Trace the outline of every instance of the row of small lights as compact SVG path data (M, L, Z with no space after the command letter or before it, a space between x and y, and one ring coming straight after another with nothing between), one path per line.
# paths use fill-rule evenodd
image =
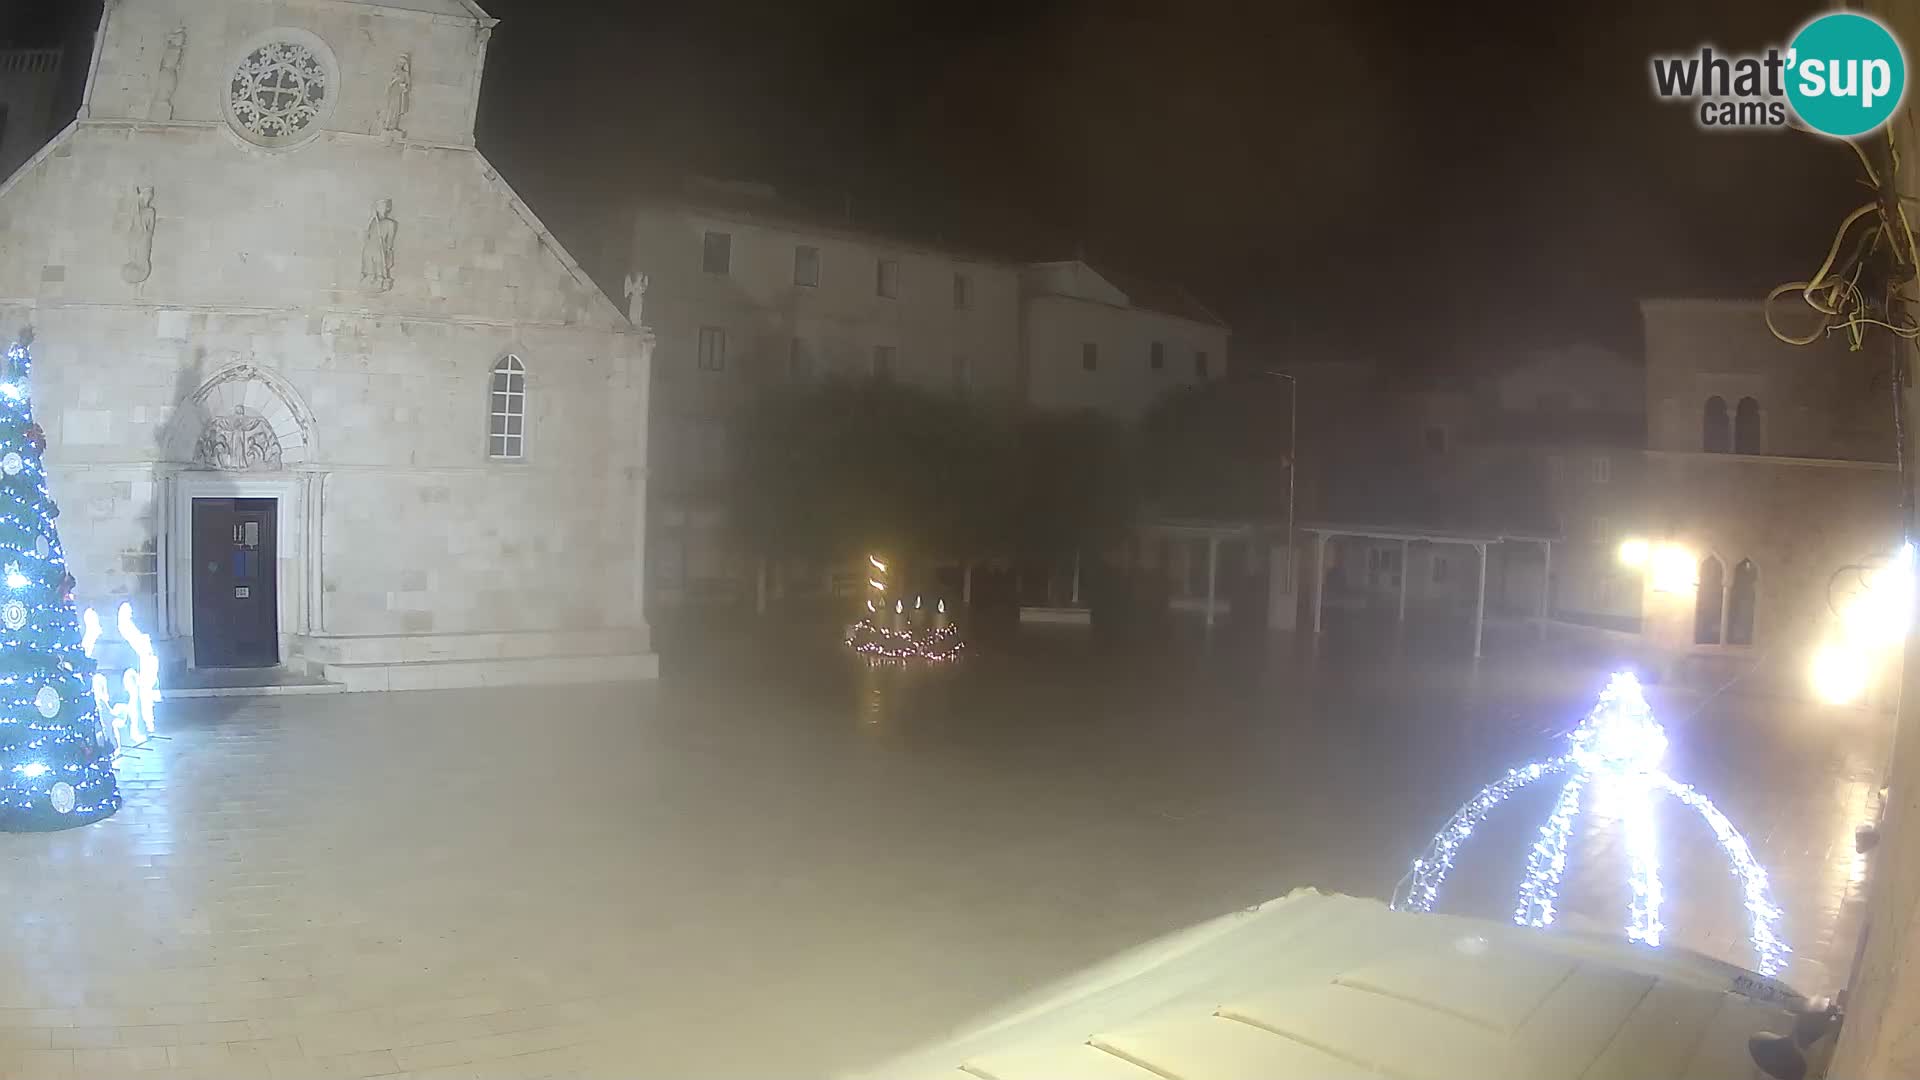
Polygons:
M1851 704L1865 695L1875 672L1896 657L1912 623L1915 583L1915 547L1908 541L1885 566L1863 571L1864 588L1840 608L1837 634L1814 650L1808 673L1817 696L1833 705ZM1691 593L1698 587L1696 554L1680 543L1654 544L1642 538L1629 538L1619 546L1618 561L1623 565L1643 572L1653 592L1667 594Z

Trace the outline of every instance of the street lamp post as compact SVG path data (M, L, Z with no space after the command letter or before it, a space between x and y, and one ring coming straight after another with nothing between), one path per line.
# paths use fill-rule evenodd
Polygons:
M1295 376L1284 372L1268 371L1269 376L1287 380L1289 384L1289 450L1287 462L1288 488L1287 519L1288 584L1290 594L1297 586L1296 578L1295 535L1295 506L1297 463L1297 414L1298 382Z

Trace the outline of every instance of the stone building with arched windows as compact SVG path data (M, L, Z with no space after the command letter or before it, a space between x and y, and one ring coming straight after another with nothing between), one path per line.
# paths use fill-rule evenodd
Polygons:
M1686 675L1712 685L1738 676L1746 687L1805 695L1814 654L1837 637L1835 613L1900 546L1900 480L1896 469L1891 345L1885 335L1870 337L1864 351L1851 352L1842 333L1804 347L1787 345L1770 334L1759 302L1663 299L1642 302L1646 361L1647 448L1641 504L1634 527L1653 547L1685 552L1688 573L1648 572L1643 593L1643 638ZM1776 311L1777 322L1812 312L1785 304ZM1782 330L1804 335L1798 324Z
M649 338L592 283L475 147L472 127L492 20L469 0L131 0L105 5L78 117L0 186L0 337L34 328L35 396L64 543L85 604L131 600L173 664L280 667L366 690L650 674L654 671L641 595Z

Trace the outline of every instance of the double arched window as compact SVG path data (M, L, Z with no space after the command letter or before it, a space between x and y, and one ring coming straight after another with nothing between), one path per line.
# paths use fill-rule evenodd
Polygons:
M488 438L488 455L493 460L517 461L524 458L527 405L526 371L522 362L516 355L508 354L501 359L493 370L491 378Z
M1716 395L1708 398L1703 407L1702 430L1702 449L1708 453L1728 453L1755 455L1762 453L1760 404L1753 396L1742 397L1731 410L1723 397Z

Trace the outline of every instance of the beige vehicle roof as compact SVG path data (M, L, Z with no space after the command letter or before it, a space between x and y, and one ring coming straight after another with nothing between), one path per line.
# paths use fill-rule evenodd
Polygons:
M1539 931L1481 920L1395 912L1377 902L1304 890L1137 949L1009 1011L970 1034L860 1074L878 1080L1274 1080L1358 1077L1452 1080L1468 1077L1587 1080L1757 1076L1745 1040L1760 1031L1786 1032L1803 1000L1778 982L1677 949L1650 949L1590 934Z

